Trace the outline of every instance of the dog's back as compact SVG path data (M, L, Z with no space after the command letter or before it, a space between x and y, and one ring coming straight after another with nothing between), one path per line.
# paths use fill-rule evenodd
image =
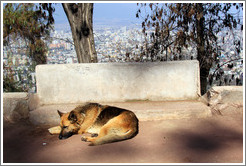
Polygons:
M99 112L96 119L93 124L92 124L88 130L89 133L98 134L98 136L96 137L83 137L83 140L91 142L91 145L97 145L106 143L119 141L132 138L138 134L138 120L135 114L131 111L124 109L116 107L108 106L104 106L97 104L93 103L86 106L87 108L91 108L86 110L88 114L92 108L91 106L95 107L102 108Z

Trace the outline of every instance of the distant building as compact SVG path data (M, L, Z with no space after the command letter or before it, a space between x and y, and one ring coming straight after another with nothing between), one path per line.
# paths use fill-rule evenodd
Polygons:
M72 57L68 57L66 60L66 63L69 64L73 63L73 58Z

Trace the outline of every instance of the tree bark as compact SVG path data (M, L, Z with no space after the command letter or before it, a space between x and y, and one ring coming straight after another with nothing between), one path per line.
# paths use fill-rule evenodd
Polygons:
M200 79L201 95L205 94L207 90L207 78L209 74L209 71L211 66L207 60L206 56L205 47L204 29L205 25L204 26L205 19L203 13L204 10L203 5L202 3L197 3L196 6L197 11L196 18L197 37L197 60L199 61L200 69Z
M76 52L79 64L80 63L96 63L97 61L97 56L95 48L93 32L93 3L77 3L79 4L73 3L63 3L63 8L67 16L71 29Z

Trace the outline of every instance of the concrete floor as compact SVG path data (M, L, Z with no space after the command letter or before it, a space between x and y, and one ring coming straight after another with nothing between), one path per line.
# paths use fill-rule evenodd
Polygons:
M3 129L3 163L243 163L243 116L239 114L228 116L214 116L206 118L180 119L161 120L155 121L140 121L139 126L140 131L138 135L130 140L97 146L87 146L89 143L82 142L79 135L72 136L71 138L64 140L59 140L57 135L50 135L48 131L49 126L34 126L26 122L21 122L17 124L4 124Z

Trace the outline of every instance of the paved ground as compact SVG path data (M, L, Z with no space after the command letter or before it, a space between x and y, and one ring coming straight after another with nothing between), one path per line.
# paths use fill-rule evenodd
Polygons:
M91 147L85 142L81 142L79 134L66 140L59 140L57 135L50 135L47 130L49 126L38 127L33 126L26 122L15 124L4 124L3 133L3 162L6 163L239 163L243 162L243 117L239 114L231 116L216 116L200 119L196 118L190 119L176 119L152 121L140 121L140 133L133 139L120 142Z

